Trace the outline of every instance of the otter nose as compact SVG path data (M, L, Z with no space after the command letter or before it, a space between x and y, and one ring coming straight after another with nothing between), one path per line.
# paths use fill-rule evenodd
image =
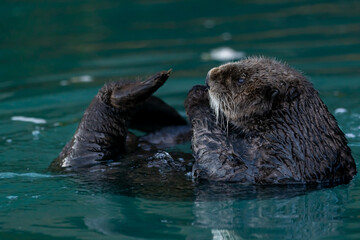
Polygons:
M207 88L209 88L209 86L210 76L214 74L212 73L215 72L215 74L218 70L218 68L216 67L214 68L212 68L207 74L205 82Z

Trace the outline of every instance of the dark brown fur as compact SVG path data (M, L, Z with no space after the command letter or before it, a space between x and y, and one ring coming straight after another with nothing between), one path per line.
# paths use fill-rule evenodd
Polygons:
M252 57L238 62L226 64L210 70L207 79L208 88L201 86L194 87L189 93L185 103L186 110L193 128L192 148L196 162L193 168L193 176L198 179L203 179L219 181L231 181L258 184L316 184L320 183L331 186L343 183L348 183L356 173L356 166L346 139L343 133L339 128L335 119L321 100L312 85L303 75L286 65L272 59Z

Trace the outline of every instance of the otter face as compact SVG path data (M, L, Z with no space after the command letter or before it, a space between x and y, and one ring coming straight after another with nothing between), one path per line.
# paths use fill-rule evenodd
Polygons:
M271 59L253 57L238 62L228 63L214 68L209 71L206 80L209 90L209 95L210 105L217 117L224 115L226 119L238 127L242 126L244 122L256 118L264 118L267 114L285 104L290 102L298 97L308 81L301 74L288 66Z

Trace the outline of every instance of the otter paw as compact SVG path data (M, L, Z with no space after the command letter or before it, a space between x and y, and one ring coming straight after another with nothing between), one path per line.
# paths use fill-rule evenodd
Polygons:
M208 90L205 86L199 85L195 85L189 92L186 99L184 104L185 106L186 112L189 113L193 108L197 108L199 109L205 106L209 106Z

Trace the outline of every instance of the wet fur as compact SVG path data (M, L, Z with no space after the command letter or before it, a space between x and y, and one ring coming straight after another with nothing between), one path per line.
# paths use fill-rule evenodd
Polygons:
M167 127L162 133L157 135L160 138L167 134L172 136L175 143L178 135L182 135L181 128L175 127L174 130L168 126L183 126L187 124L185 120L171 107L161 100L151 95L161 86L162 86L169 76L170 71L156 74L148 79L140 82L126 81L113 82L105 84L94 98L89 106L85 111L80 123L72 139L68 142L59 155L53 162L50 167L51 170L86 168L100 163L118 159L122 155L135 150L138 146L138 139L135 135L128 131L128 126L148 132L152 132ZM190 131L184 127L184 131Z
M255 184L323 184L331 186L349 182L356 173L356 167L346 140L345 136L309 81L300 73L283 63L270 59L253 57L238 62L226 64L210 70L207 79L208 89L204 86L196 86L189 93L185 103L186 110L193 128L192 147L196 162L193 168L193 178L201 179L250 183Z

